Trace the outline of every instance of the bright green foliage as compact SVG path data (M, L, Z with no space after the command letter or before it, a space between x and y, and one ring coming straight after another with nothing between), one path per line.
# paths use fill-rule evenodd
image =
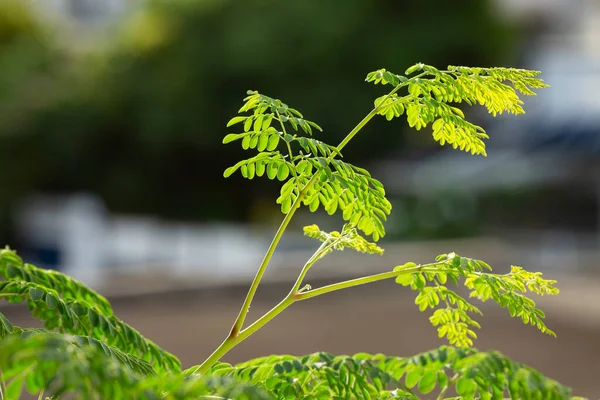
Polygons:
M208 372L218 376L231 376L267 389L278 398L309 399L351 398L356 399L418 399L419 394L438 394L440 400L448 390L453 389L464 399L503 399L507 397L520 400L533 399L570 399L570 389L542 375L533 369L514 362L497 352L479 352L474 349L463 349L444 346L438 349L407 358L391 357L380 354L373 355L362 353L351 356L336 356L326 353L317 353L300 357L288 355L263 357L233 366L225 363L218 363Z
M17 303L25 301L33 316L43 321L46 329L75 335L88 336L94 339L100 340L125 352L150 362L157 371L180 371L180 361L171 354L159 348L156 344L142 336L137 330L115 317L107 300L75 280L55 271L44 270L23 262L14 251L3 249L0 253L0 276L5 280L0 282L0 295L11 303Z
M309 237L317 239L325 243L330 249L341 250L345 248L350 248L363 253L376 254L382 255L384 250L374 243L369 242L360 235L355 228L353 228L346 224L343 228L341 233L337 231L335 231L328 233L320 230L317 225L304 226L304 234Z
M555 287L556 281L543 279L541 273L531 273L513 265L510 273L501 275L483 271L492 269L483 261L462 257L451 253L438 256L435 263L417 266L414 262L395 267L394 271L407 272L396 277L396 282L419 292L415 300L421 311L431 308L436 309L430 319L432 325L436 326L440 337L446 336L451 344L464 347L473 345L472 338L477 338L472 328L480 328L478 323L472 319L469 313L481 314L480 310L455 292L445 286L448 280L457 285L460 279L464 279L464 286L471 290L470 296L483 301L491 299L503 307L509 309L510 314L521 318L523 322L537 327L541 332L554 336L554 332L543 323L544 313L536 307L535 302L524 295L528 291L541 295L556 295L560 291Z
M53 399L68 393L76 397L68 397L85 400L94 398L111 399L138 399L157 400L161 399L184 400L209 396L218 399L231 398L253 400L271 399L268 393L254 386L225 378L216 378L186 377L181 374L164 374L158 377L150 365L142 360L122 352L103 343L89 338L49 333L39 330L26 330L10 336L0 344L0 368L6 381L15 394L6 396L6 400L16 400L26 390L30 393L37 393L42 391Z
M357 227L376 241L385 235L383 223L391 211L391 205L385 196L385 191L381 182L371 177L368 171L334 158L341 155L338 148L324 143L311 137L314 128L321 131L320 127L313 122L305 119L301 113L277 99L271 98L251 90L239 112L251 112L251 115L234 117L227 125L232 126L238 124L243 125L244 132L225 135L222 143L229 143L240 139L243 150L256 149L260 152L255 156L241 161L226 170L223 176L228 177L239 169L243 177L251 179L265 175L270 179L285 181L277 201L283 213L289 213L299 197L303 204L314 212L321 206L331 215L340 210L345 220L353 227ZM278 123L280 131L272 126L274 122ZM286 148L281 152L277 150L280 145Z
M536 77L541 72L511 68L473 68L449 66L446 71L441 71L433 67L419 63L406 70L405 75L420 73L410 82L406 76L394 74L382 68L367 75L366 81L378 84L388 84L397 87L408 82L408 94L400 97L396 92L376 98L375 103L379 114L383 115L389 120L406 114L409 125L418 131L433 122L433 138L442 145L447 143L456 148L476 154L486 155L484 140L488 138L484 129L465 120L463 112L458 108L448 104L465 102L470 105L477 104L484 105L493 116L506 112L514 114L523 114L522 102L514 89L525 95L535 95L534 89L548 87L542 80Z
M366 81L393 85L390 93L375 100L375 107L337 147L311 137L320 127L284 103L251 90L237 116L230 120L227 126L239 126L243 132L225 135L224 144L240 140L242 149L258 152L224 171L225 178L238 171L247 179L264 176L283 182L277 202L285 216L257 272L241 310L227 339L200 365L181 372L179 360L118 319L106 299L80 283L60 273L44 270L25 263L10 249L0 250L0 297L12 303L25 302L33 316L43 321L45 329L25 329L15 326L0 313L0 400L17 399L25 391L55 400L67 393L68 398L141 399L349 399L418 399L421 394L443 399L455 391L463 399L569 399L571 390L495 352L484 353L471 349L479 325L471 316L480 310L445 284L463 282L471 297L484 301L491 299L515 316L548 334L555 335L543 322L544 314L525 293L557 295L554 281L514 266L508 274L494 274L485 262L445 253L430 264L407 263L390 271L314 288L302 283L309 270L320 259L334 250L352 249L369 254L383 254L376 242L386 234L383 224L392 210L382 184L363 169L342 161L342 149L375 115L383 115L389 120L406 114L409 125L419 130L431 124L435 141L478 154L485 154L483 129L465 120L463 112L452 103L483 104L492 115L504 112L519 114L524 112L518 94L533 95L532 89L546 87L534 71L500 68L449 67L445 72L423 64L416 64L400 76L382 69L369 74ZM295 302L347 288L392 278L418 292L415 302L421 311L434 310L429 320L454 347L444 347L409 358L362 354L349 357L318 353L302 357L288 356L268 356L234 366L218 362L223 355ZM278 243L295 212L303 204L312 212L322 208L330 215L340 212L346 222L341 231L324 232L316 225L305 226L304 234L323 243L303 266L289 294L272 309L244 329L244 323L254 295ZM358 231L373 237L373 243L364 238Z
M13 333L14 331L14 327L12 323L6 318L6 316L1 313L0 314L0 339L2 339L7 336Z
M13 251L7 248L0 250L0 276L8 280L22 281L42 286L56 291L60 290L62 297L85 302L96 307L103 313L109 315L113 314L112 309L108 301L102 296L68 276L55 271L40 269L30 264L24 264L22 259Z
M140 360L133 361L133 357L125 356L128 363L118 359L115 350L90 344L84 339L66 336L28 332L11 336L1 343L0 364L5 379L18 388L17 393L21 393L24 385L30 393L44 392L47 396L59 396L66 392L75 391L81 399L94 398L93 394L98 394L105 398L123 398L124 391L140 377L129 365L133 364L142 366L144 362Z

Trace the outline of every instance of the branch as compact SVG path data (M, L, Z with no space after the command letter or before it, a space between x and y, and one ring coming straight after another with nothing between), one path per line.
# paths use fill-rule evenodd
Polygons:
M444 273L452 271L448 269L430 269L426 268L436 265L440 263L432 263L428 264L419 265L413 268L409 268L397 271L385 272L345 281L300 293L294 294L294 299L298 301L304 300L331 292L362 285L382 280L394 278L408 273L419 272L423 272Z

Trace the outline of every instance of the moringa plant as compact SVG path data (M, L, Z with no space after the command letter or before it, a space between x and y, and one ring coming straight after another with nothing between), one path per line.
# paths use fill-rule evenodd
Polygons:
M115 316L108 300L68 276L26 264L10 248L0 251L0 296L12 303L25 302L33 316L44 322L45 329L16 328L0 313L0 399L17 399L24 390L43 398L166 399L418 399L420 395L470 399L569 399L571 390L528 367L507 358L496 352L480 352L472 348L478 326L474 317L482 312L468 299L492 300L523 321L536 327L543 333L555 335L544 323L544 314L526 293L557 295L556 282L515 266L506 274L495 274L486 262L448 253L427 264L405 263L385 272L314 288L303 283L308 271L327 254L347 248L368 254L383 254L377 242L385 236L384 222L392 210L382 184L364 169L345 161L342 151L370 120L380 114L389 120L406 115L409 125L419 130L431 125L435 141L478 155L485 155L485 130L467 121L457 103L481 104L494 116L500 113L524 114L519 94L534 95L533 89L546 87L536 71L507 68L471 68L451 66L444 70L418 63L399 76L384 69L368 73L366 81L389 86L391 91L375 100L374 107L336 147L313 137L313 132L323 129L283 102L251 90L239 112L227 125L239 127L239 132L226 135L223 143L241 142L241 148L257 152L224 171L225 178L239 171L244 178L264 177L283 182L277 202L285 216L262 260L238 315L223 343L203 362L182 372L179 360ZM415 302L421 311L432 310L429 320L449 345L408 358L360 353L353 356L334 356L323 352L304 356L268 356L232 366L219 359L294 303L344 289L390 278L416 292ZM303 233L321 243L302 268L287 297L254 322L245 324L253 298L279 242L297 210L304 205L314 212L321 208L331 215L340 212L345 222L339 231L325 232L316 225L305 226ZM461 284L471 293L466 299L450 287Z

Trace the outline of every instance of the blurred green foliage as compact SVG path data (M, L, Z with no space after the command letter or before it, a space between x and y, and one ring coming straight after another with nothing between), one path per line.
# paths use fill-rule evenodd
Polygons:
M60 42L17 3L2 3L2 7L18 8L20 12L0 12L0 183L4 189L0 207L4 213L17 198L33 191L57 192L92 191L101 195L112 211L153 213L173 218L212 219L252 219L254 210L250 201L239 203L239 196L250 197L270 187L267 181L251 186L240 177L233 184L222 179L222 171L240 157L237 149L220 145L223 134L228 132L223 123L240 107L239 98L248 89L260 88L265 94L276 93L324 128L328 143L335 143L373 106L369 100L380 94L362 81L367 72L383 66L401 71L416 60L435 65L492 65L505 61L518 32L495 17L489 0L409 2L348 0L344 2L283 2L271 0L223 1L196 0L150 1L112 29L108 45L82 51L70 48L68 41ZM366 161L362 154L385 156L401 148L403 125L374 122L345 153L359 163ZM200 166L212 165L209 175ZM380 141L370 137L376 131Z

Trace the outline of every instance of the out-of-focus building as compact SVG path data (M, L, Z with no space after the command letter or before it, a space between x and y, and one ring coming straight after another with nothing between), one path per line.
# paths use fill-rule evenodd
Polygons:
M108 213L102 201L94 195L81 193L69 196L39 196L23 201L16 213L20 236L25 244L20 253L26 260L40 267L59 269L92 286L98 286L105 283L104 279L111 274L133 275L138 274L152 274L167 270L170 279L175 280L186 278L194 282L209 277L211 282L247 280L253 276L255 267L260 263L264 249L268 246L270 233L255 227L229 224L200 224L166 221L147 216L115 215Z

